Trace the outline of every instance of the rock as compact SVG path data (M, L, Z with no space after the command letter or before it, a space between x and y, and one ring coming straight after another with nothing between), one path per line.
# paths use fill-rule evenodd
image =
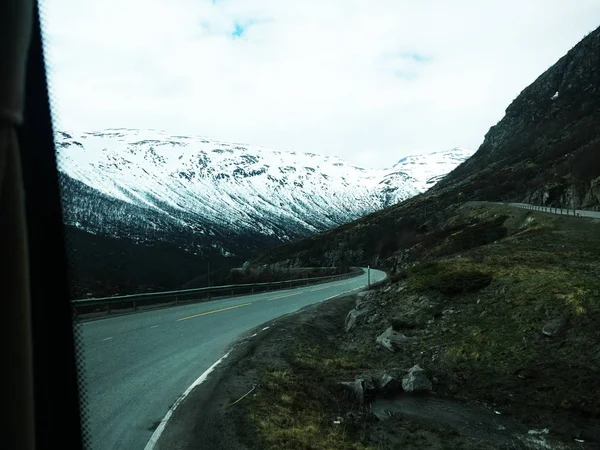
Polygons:
M367 321L369 324L374 322L379 319L379 314L376 313L368 317Z
M345 322L345 326L346 332L348 332L355 328L358 324L359 318L363 315L365 314L366 310L358 310L354 309L350 311L346 317Z
M363 381L364 400L368 403L375 399L376 393L376 388L373 382L372 377L368 376L363 379Z
M358 378L353 381L349 382L340 382L341 385L347 388L350 394L358 403L358 404L363 405L373 400L375 396L375 386L369 378Z
M563 330L566 324L564 318L555 318L546 324L542 329L542 333L547 336L554 336L559 333Z
M379 392L384 396L394 395L402 390L402 385L401 381L393 377L387 373L383 373L383 374L374 378L376 387Z
M417 365L416 365L411 368L407 374L402 380L402 387L404 391L409 392L418 392L431 391L432 385L424 369Z
M363 379L357 379L351 382L340 382L341 385L347 388L352 397L360 404L364 404L364 398Z
M361 309L367 306L368 302L368 300L372 297L371 292L365 291L358 293L355 303L355 308L357 309ZM365 294L366 295L361 295L361 294Z
M404 345L417 339L413 337L408 337L394 330L392 326L390 326L380 335L376 339L377 344L394 353L397 349L402 347Z
M376 297L376 292L372 291L363 291L356 295L355 309L361 309L366 307L370 305L369 304L373 302Z

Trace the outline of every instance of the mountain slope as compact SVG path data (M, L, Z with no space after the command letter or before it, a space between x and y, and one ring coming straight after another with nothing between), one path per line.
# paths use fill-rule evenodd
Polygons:
M321 318L331 315L334 325L313 339L314 319L302 332L285 330L290 346L276 352L269 346L269 354L291 355L274 369L264 363L259 369L263 380L281 366L287 369L285 381L264 394L260 419L272 425L259 437L285 436L279 415L291 409L280 398L282 388L291 396L323 391L318 403L305 410L293 409L295 419L318 429L322 422L313 417L345 415L339 406L348 393L337 394L329 387L341 379L359 381L360 401L376 398L367 410L381 412L375 426L370 418L352 422L362 438L343 445L390 447L402 445L461 448L465 446L451 441L457 436L468 437L467 447L486 434L468 435L468 420L459 420L451 433L439 419L439 410L450 411L448 405L433 407L426 418L422 411L427 402L418 401L413 418L405 403L411 396L401 392L413 388L411 372L418 366L429 391L437 395L422 398L458 400L462 407L474 403L490 408L476 417L490 416L494 432L509 429L493 418L497 415L522 422L524 438L513 445L493 439L473 444L480 448L599 448L600 391L597 382L600 343L597 325L600 319L600 244L597 220L541 213L492 203L466 203L462 200L514 201L573 208L600 209L600 28L591 33L519 95L506 110L506 116L488 132L478 151L427 192L329 231L271 250L252 262L256 265L368 265L389 270L392 274L385 288L375 289L338 311L339 301L318 313ZM340 376L339 364L331 370L325 360L345 361L348 372ZM321 376L308 376L307 364ZM248 410L256 417L256 401ZM398 385L389 392L390 378ZM434 434L431 446L424 437ZM393 419L395 410L403 417ZM477 418L478 433L483 422Z
M173 136L154 130L111 129L98 132L75 133L62 131L55 133L62 189L64 218L72 236L70 247L77 255L73 257L73 278L78 286L76 296L135 291L140 286L165 288L173 280L172 288L183 283L182 274L190 275L189 266L198 265L197 274L203 273L209 261L214 268L237 266L267 248L337 226L415 195L427 185L427 176L445 174L461 161L455 150L430 156L441 163L428 164L428 155L412 158L421 169L412 171L416 179L407 174L402 163L390 169L364 169L337 158L307 153L282 152L260 147L224 143L201 137ZM170 254L163 264L171 266L164 272L178 276L150 276L149 261L160 262L161 252ZM116 257L120 266L141 268L122 271L114 271Z
M588 35L529 86L522 91L506 110L505 117L488 131L483 143L473 157L458 167L442 182L435 186L436 193L441 194L458 188L482 199L497 199L507 197L515 200L551 206L564 206L588 209L599 209L600 202L600 28Z
M414 157L386 170L364 169L334 157L325 157L308 153L281 152L264 148L223 143L200 137L170 136L162 132L119 129L80 134L57 132L59 168L63 176L64 212L67 223L83 230L142 241L171 240L189 247L194 240L192 251L202 253L207 245L218 246L225 252L238 253L230 238L240 236L254 241L259 236L268 237L267 243L282 242L336 226L410 197L424 189L426 178L447 172L467 157L468 152L450 152ZM416 162L427 170L414 171L416 179L405 172Z
M136 209L154 212L165 221L183 228L190 227L195 233L210 234L217 228L225 226L229 231L242 232L253 230L285 240L328 228L409 197L417 193L413 180L403 174L395 174L391 183L389 171L363 169L336 158L276 151L263 148L223 143L199 137L169 136L162 132L131 130L107 130L103 132L77 134L61 132L56 135L60 170L71 178L77 180L111 198L125 203ZM68 208L67 220L77 222L78 214L89 215L89 211L81 211L75 204ZM388 191L383 196L381 182ZM86 227L93 228L93 224L88 221ZM103 216L108 217L112 212L106 211ZM128 222L121 216L121 222Z
M393 266L408 259L410 254L417 255L424 240L440 238L427 233L445 220L459 202L465 200L511 201L600 210L600 27L587 36L528 87L522 91L506 110L506 115L499 123L491 127L478 151L427 191L403 202L310 238L274 249L256 260L255 264L275 263L296 265L325 265L343 261L348 264Z

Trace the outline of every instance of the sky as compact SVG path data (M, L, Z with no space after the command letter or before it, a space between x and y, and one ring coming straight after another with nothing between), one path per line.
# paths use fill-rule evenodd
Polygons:
M176 134L199 135L224 141L260 145L276 149L335 155L365 167L388 168L405 155L447 150L456 147L475 149L482 143L486 131L503 117L506 107L524 89L586 35L600 25L600 2L596 0L301 0L42 0L41 15L55 129L90 132L107 128L153 128Z

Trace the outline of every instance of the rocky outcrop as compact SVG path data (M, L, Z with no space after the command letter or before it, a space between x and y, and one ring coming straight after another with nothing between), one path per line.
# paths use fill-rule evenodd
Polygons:
M482 200L501 200L505 198L515 201L531 202L544 205L595 209L600 207L597 188L600 171L600 77L600 27L588 35L530 85L524 89L507 108L504 118L489 129L481 146L472 157L452 172L433 189L437 194L458 189Z
M424 392L431 391L432 385L427 374L424 369L417 365L413 366L402 380L402 387L405 392Z
M356 304L355 309L352 309L347 315L345 321L345 326L346 332L350 332L358 325L364 321L371 322L374 315L372 314L373 310L373 306L372 301L377 295L375 291L362 291L356 295Z
M600 175L599 177L592 179L589 184L589 188L586 193L583 200L582 208L587 209L591 209L600 210L600 207L597 206L600 205Z
M349 332L353 330L358 324L360 317L364 315L367 311L365 310L358 310L354 309L350 311L346 317L345 324L345 328L346 332Z

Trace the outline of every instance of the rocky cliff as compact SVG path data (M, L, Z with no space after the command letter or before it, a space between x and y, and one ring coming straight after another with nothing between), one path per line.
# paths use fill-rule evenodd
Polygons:
M282 264L325 265L347 264L352 265L372 265L391 268L412 254L417 256L424 241L442 239L446 230L439 229L459 203L469 200L525 202L534 204L596 210L600 209L600 27L588 35L530 85L524 89L508 107L504 118L490 129L478 151L425 193L327 232L274 249L256 260L255 264L276 263Z
M431 191L440 195L457 188L470 197L486 200L499 200L506 199L553 206L563 206L587 209L600 209L600 28L588 35L530 85L524 89L508 107L504 118L489 130L480 148L469 160L462 164Z

